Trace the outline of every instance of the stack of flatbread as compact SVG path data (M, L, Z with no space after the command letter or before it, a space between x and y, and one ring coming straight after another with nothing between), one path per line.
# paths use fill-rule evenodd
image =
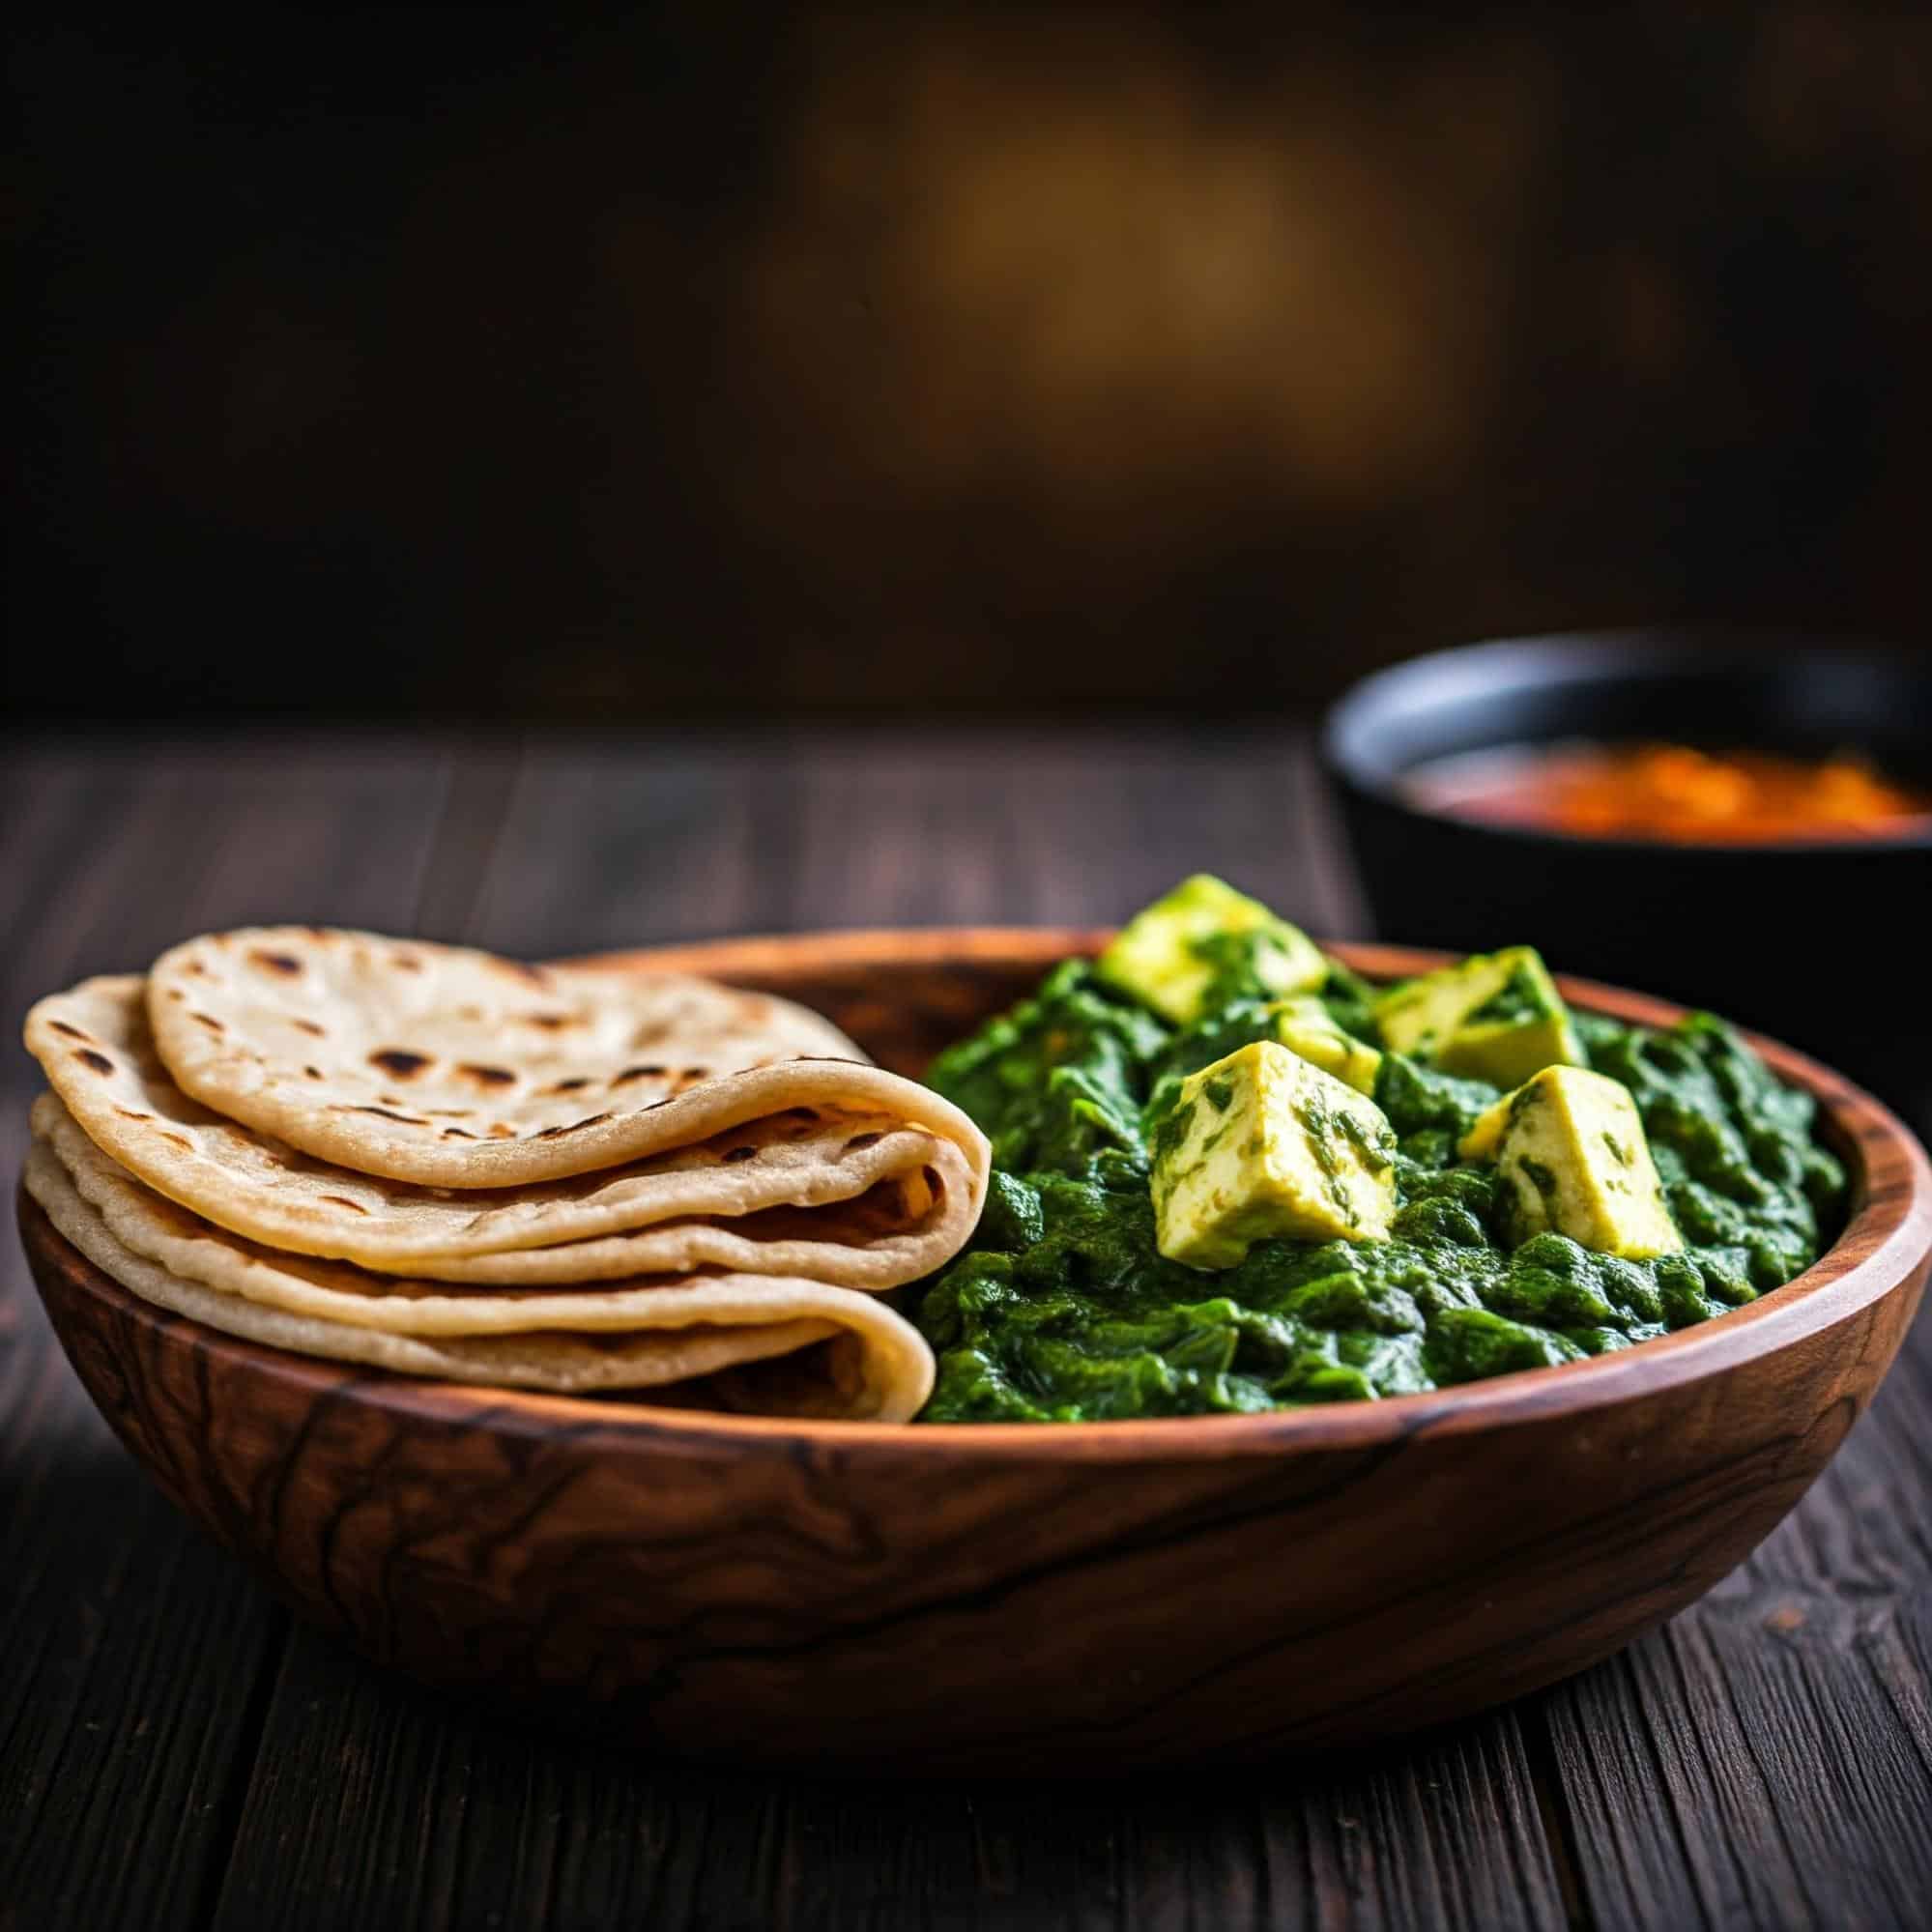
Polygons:
M476 951L337 930L276 927L214 934L175 947L142 976L94 978L33 1008L24 1035L52 1089L36 1100L26 1186L57 1228L90 1260L135 1295L230 1333L313 1355L435 1377L567 1392L664 1389L682 1402L908 1420L930 1394L934 1362L923 1338L878 1294L932 1272L961 1249L977 1221L987 1185L989 1147L963 1112L916 1083L876 1067L830 1023L792 1002L681 976L520 965Z

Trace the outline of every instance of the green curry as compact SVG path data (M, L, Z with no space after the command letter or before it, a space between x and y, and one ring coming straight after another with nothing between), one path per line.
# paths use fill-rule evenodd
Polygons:
M927 1078L987 1131L996 1172L971 1247L919 1291L914 1312L939 1361L926 1421L1057 1421L1232 1412L1409 1393L1623 1348L1735 1309L1802 1273L1841 1223L1847 1179L1814 1137L1811 1099L1781 1084L1723 1023L1701 1013L1663 1032L1565 1010L1534 953L1517 948L1380 994L1250 901L1210 880L1192 882L1130 926L1137 957L1060 965L1029 998L938 1058ZM1270 1228L1317 1227L1344 1154L1360 1192L1384 1188L1383 1218L1345 1223L1352 1238L1311 1238ZM1503 1063L1557 1058L1514 1092L1446 1069L1497 1053L1503 1028ZM1310 999L1359 1053L1317 1071L1323 1041L1308 1032ZM1171 924L1176 902L1191 908L1166 967L1150 968L1147 922ZM1428 1005L1427 1051L1399 1052L1390 1040ZM1209 888L1250 910L1205 921L1198 898ZM1588 1110L1610 1103L1616 1131Z

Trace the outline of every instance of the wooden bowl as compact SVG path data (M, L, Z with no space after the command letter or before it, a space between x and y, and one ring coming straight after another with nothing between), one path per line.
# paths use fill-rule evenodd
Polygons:
M1360 1742L1464 1714L1586 1667L1682 1607L1733 1568L1798 1501L1868 1402L1914 1316L1932 1251L1932 1172L1916 1141L1885 1109L1824 1068L1760 1040L1777 1072L1815 1093L1857 1182L1845 1235L1802 1280L1742 1311L1625 1353L1425 1395L1258 1416L1086 1425L893 1427L761 1420L437 1384L328 1364L226 1337L134 1299L84 1261L22 1197L21 1229L44 1301L74 1369L123 1440L178 1505L256 1568L296 1610L388 1665L565 1723L683 1753L1036 1774ZM978 930L751 939L621 956L784 993L819 1006L887 1062L909 1070L1100 935ZM1658 1025L1679 1016L1659 1001L1572 982L1577 1003ZM1436 956L1351 945L1338 953L1370 976L1419 971Z

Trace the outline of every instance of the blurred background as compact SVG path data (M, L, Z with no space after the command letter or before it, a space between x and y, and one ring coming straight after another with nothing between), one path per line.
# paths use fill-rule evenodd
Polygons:
M1594 19L1562 13L1154 8L749 9L693 3L587 25L533 8L256 9L205 29L165 8L105 24L14 25L9 213L19 273L6 702L28 721L240 715L577 721L739 716L1210 714L1319 703L1374 664L1480 635L1666 619L1776 622L1927 644L1926 471L1932 397L1932 17L1889 6L1637 7Z

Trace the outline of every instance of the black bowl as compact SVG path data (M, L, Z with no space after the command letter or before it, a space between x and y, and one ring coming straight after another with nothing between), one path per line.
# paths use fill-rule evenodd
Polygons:
M1575 634L1484 644L1420 657L1366 679L1343 698L1327 718L1322 750L1380 937L1465 950L1532 942L1555 968L1640 987L1770 1031L1846 1066L1910 1107L1932 1075L1931 835L1918 831L1880 840L1699 845L1588 837L1475 822L1413 799L1403 781L1421 764L1456 755L1567 738L1656 739L1823 754L1854 746L1904 780L1932 781L1932 665L1893 656L1821 648L1785 637L1714 642L1687 632Z

